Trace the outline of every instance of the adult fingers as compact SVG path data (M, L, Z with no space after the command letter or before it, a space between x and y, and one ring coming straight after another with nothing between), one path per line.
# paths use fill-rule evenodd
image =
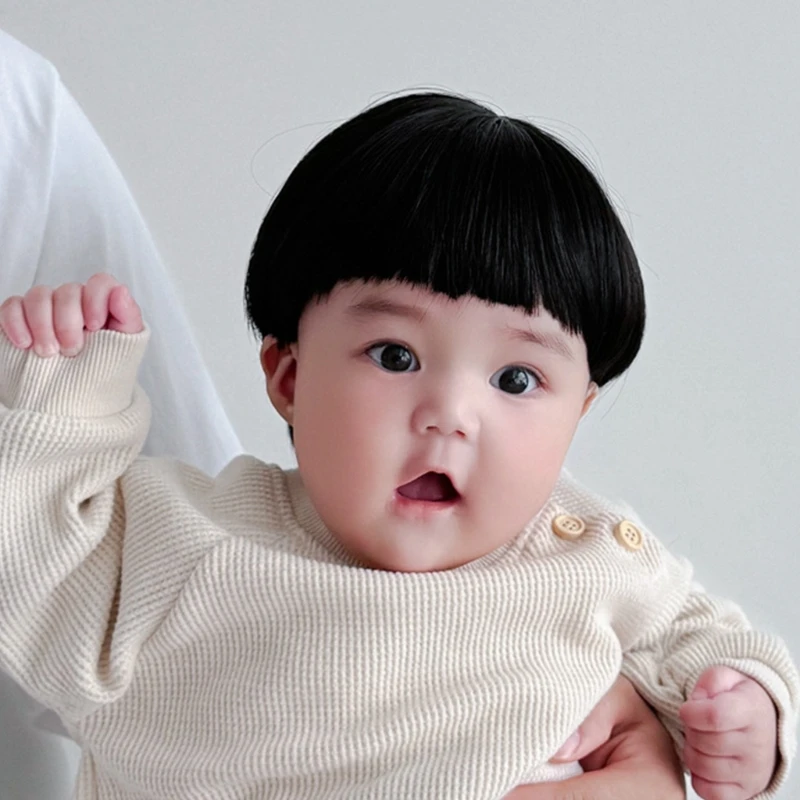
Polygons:
M505 800L641 800L646 796L648 800L686 800L685 783L681 778L675 776L665 779L650 769L642 767L633 770L632 765L620 763L610 764L602 770L557 782L551 782L517 787Z
M628 719L636 705L636 693L628 680L620 676L598 703L580 726L550 760L555 763L581 760L598 749L609 740L615 725ZM644 706L643 701L638 701Z

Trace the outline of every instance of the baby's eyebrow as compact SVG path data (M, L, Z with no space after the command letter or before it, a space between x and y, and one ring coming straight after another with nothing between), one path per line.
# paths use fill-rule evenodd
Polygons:
M352 316L363 320L371 317L383 315L396 316L420 323L424 321L426 310L419 307L380 297L368 297L360 300L347 307L347 313ZM549 350L570 361L575 361L575 356L563 337L556 333L506 326L503 330L508 333L510 339L538 346Z
M363 319L374 316L383 315L397 316L411 319L417 322L423 322L426 311L417 307L384 298L374 297L368 297L348 306L347 313L355 317Z
M550 350L570 361L576 360L574 354L563 337L556 333L552 333L519 328L507 327L506 329L512 339L536 345Z

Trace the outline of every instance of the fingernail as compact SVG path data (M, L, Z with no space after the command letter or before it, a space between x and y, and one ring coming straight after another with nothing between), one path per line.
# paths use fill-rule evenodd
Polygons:
M580 733L576 731L562 746L555 755L554 758L565 759L571 758L577 751L581 741Z
M690 696L690 700L697 701L701 700L705 700L709 698L709 694L707 690L700 688L694 690Z
M67 357L75 357L80 351L80 347L76 347L70 348L62 350L63 355Z
M48 345L36 344L34 346L34 350L39 357L47 358L53 356L57 352L57 348L52 345Z

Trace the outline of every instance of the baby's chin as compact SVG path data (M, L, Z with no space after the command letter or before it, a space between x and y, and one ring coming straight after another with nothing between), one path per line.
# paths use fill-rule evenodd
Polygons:
M464 565L473 559L458 561L438 559L422 559L418 558L396 559L366 560L361 558L362 564L365 568L380 571L403 573L428 573L448 571Z
M434 546L423 546L407 543L399 547L371 548L366 552L351 552L352 556L364 567L369 569L405 573L426 573L452 570L483 557L486 553L472 553L458 552L455 548L449 547L445 549Z

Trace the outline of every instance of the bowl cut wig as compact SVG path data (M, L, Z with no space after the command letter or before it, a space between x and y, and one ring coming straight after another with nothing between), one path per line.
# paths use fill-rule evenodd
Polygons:
M526 121L503 116L469 99L442 93L418 93L394 98L367 109L329 133L304 156L276 196L261 225L251 254L245 288L245 304L250 326L261 337L274 336L282 346L297 340L299 319L308 304L329 294L340 281L400 280L455 298L468 295L532 312L544 307L569 332L581 335L586 343L591 379L601 386L624 372L638 353L644 331L645 309L643 283L632 245L609 199L590 170L557 139Z

